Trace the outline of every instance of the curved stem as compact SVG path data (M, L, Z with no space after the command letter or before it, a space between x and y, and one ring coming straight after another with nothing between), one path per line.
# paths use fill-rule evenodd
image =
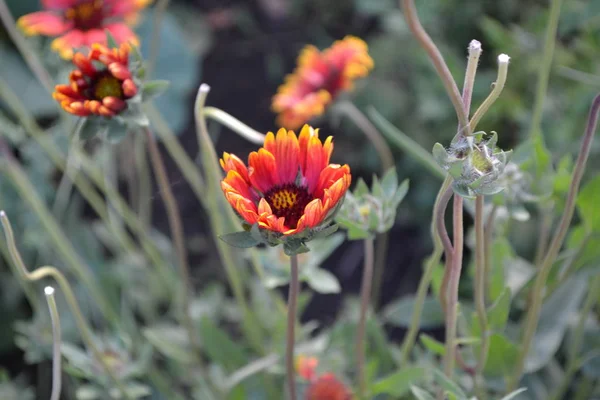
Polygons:
M454 107L459 123L459 132L468 126L468 118L464 111L462 98L455 81L452 76L449 69L442 56L439 50L422 26L418 18L413 0L401 0L401 4L409 27L417 39L428 54L435 68L443 83L447 93Z
M535 281L531 298L531 304L526 317L522 346L514 373L508 387L510 391L516 387L523 373L526 358L538 324L542 303L544 289L548 275L561 247L568 230L575 208L575 202L590 150L597 124L600 107L600 93L593 100L589 115L588 121L575 167L562 217L543 262L540 267Z
M165 166L159 149L149 129L144 129L147 144L150 155L150 159L165 207L172 237L177 255L180 278L183 286L182 291L182 322L187 332L190 344L198 351L200 347L197 336L194 329L192 319L190 315L191 307L192 290L191 286L188 261L185 243L185 239L181 216L177 202L171 188Z
M67 302L70 307L83 340L86 345L92 352L96 361L100 364L119 390L124 398L132 400L121 381L110 367L94 342L92 332L87 323L78 305L78 302L74 294L68 281L62 273L54 267L50 266L43 266L31 272L29 272L23 261L16 245L12 228L9 219L4 211L0 211L0 218L4 231L5 236L13 262L25 278L30 281L37 281L49 277L53 278L57 283L63 292Z
M536 92L533 112L529 135L532 138L541 135L541 125L544 101L546 97L547 90L555 47L555 43L562 2L562 0L551 0L549 15L547 23L543 52L541 63L537 78Z
M455 195L454 197L453 210L454 248L452 260L447 293L446 332L446 352L444 362L444 371L447 377L452 378L454 371L454 364L456 356L456 334L458 303L458 290L462 266L464 233L463 224L463 200L461 196Z
M442 195L440 202L434 211L436 226L436 232L439 238L438 241L443 247L445 259L444 273L440 289L440 301L442 308L445 314L447 311L447 303L446 295L452 269L452 262L454 249L447 232L445 221L445 214L448 203L453 194L452 186L449 186Z
M299 274L298 259L297 255L290 256L291 276L288 297L288 310L287 323L286 346L286 375L289 397L290 400L297 400L296 391L295 378L294 355L295 330L297 306L297 300L299 289Z
M481 380L483 379L483 370L486 363L489 344L488 335L488 326L485 299L485 288L486 284L485 263L486 258L485 251L484 212L484 197L477 194L475 202L475 239L476 243L475 256L475 273L474 300L480 327L481 343L480 351L476 366L476 374L475 379L476 391L480 393L479 399L485 398L485 388L480 387Z
M29 45L23 36L16 27L15 21L10 12L5 1L6 0L0 0L0 19L3 23L6 30L14 43L25 60L25 61L40 83L44 86L48 93L52 93L54 89L54 85L53 80L41 61Z
M61 376L62 376L61 357L62 359L61 350L61 330L59 314L54 295L55 290L52 286L47 286L44 291L49 309L50 317L51 317L53 346L52 389L50 400L59 400L61 392L62 381Z
M251 143L261 145L264 143L265 135L253 129L228 113L215 107L204 107L203 113L205 117L216 121L229 128L242 137Z
M366 390L365 361L365 337L367 314L369 304L371 297L371 291L373 276L374 250L374 238L368 238L364 240L364 264L361 288L360 303L360 311L356 337L357 361L357 372L359 384L359 398L365 398Z
M435 211L442 208L441 204L443 196L448 190L452 182L451 176L447 175L436 197L431 225L431 235L434 246L433 252L427 260L424 272L420 280L417 292L410 326L401 346L401 366L406 365L408 361L419 330L420 320L424 303L433 275L433 270L437 267L443 251L443 246L437 233L437 221L440 213Z

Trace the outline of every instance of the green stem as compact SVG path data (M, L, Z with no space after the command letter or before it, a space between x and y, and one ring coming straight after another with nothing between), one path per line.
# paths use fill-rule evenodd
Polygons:
M27 64L36 77L49 93L52 93L54 89L54 85L53 80L41 61L36 54L31 48L23 36L16 27L16 24L5 1L4 0L0 0L0 17L8 34L25 60Z
M190 345L199 353L200 347L191 316L191 300L193 296L190 279L189 266L185 242L184 230L178 205L170 185L166 169L159 149L149 129L145 128L146 141L150 155L150 159L165 207L172 237L178 261L179 273L182 286L182 309L181 311L182 323L187 332Z
M546 96L554 52L559 18L562 4L562 0L551 0L549 15L546 27L546 31L542 58L539 71L537 77L536 93L534 101L534 105L532 119L529 133L529 137L534 138L541 135L541 124L543 111L543 107Z
M71 269L84 283L87 286L91 296L107 320L114 324L118 323L118 316L114 308L104 297L90 268L77 253L73 245L69 242L57 221L54 218L49 210L40 198L27 176L7 149L0 149L5 162L5 170L24 201L32 208L35 213L54 244L58 252L65 260Z
M51 397L50 400L59 400L61 392L62 381L61 376L62 376L61 357L62 359L61 350L61 327L59 314L54 295L55 290L52 286L47 286L44 291L49 309L51 319L52 329L53 348L52 385Z
M474 300L480 327L481 343L480 351L476 366L476 373L475 380L476 390L479 394L479 399L485 399L486 395L485 387L480 386L483 379L483 372L486 362L489 345L488 332L488 325L485 298L486 275L485 266L486 257L485 251L484 214L484 197L477 194L475 202L475 239L476 243L475 258L475 273Z
M561 383L556 391L550 400L559 400L563 399L565 393L569 387L573 377L579 368L580 366L578 355L582 347L585 329L585 323L589 315L598 299L598 293L600 290L600 275L596 275L590 283L587 295L582 308L579 314L578 322L573 334L573 338L567 362L566 371Z
M444 60L439 50L422 26L418 18L413 0L401 0L400 2L404 12L405 17L410 28L416 38L424 49L428 54L440 78L441 78L447 93L454 107L459 123L459 131L468 126L468 119L463 110L463 104L460 93L447 65Z
M297 299L299 291L299 276L298 259L297 255L290 256L291 277L289 286L288 301L288 312L286 338L286 375L289 397L290 400L297 400L296 391L295 377L294 356L295 332L297 305Z
M137 210L142 227L143 225L147 229L151 226L152 214L152 203L150 199L152 198L152 184L148 162L145 149L146 147L144 135L134 135L134 153L136 169L138 180L138 185L139 193L137 206Z
M93 334L84 317L80 309L76 298L67 279L59 270L51 266L43 266L31 272L28 271L17 248L11 224L5 212L0 210L0 218L12 258L13 262L25 278L32 282L49 277L53 278L57 283L63 292L67 302L70 307L83 340L86 345L92 352L96 361L100 364L119 390L124 398L132 400L121 381L110 367L93 340Z
M356 337L357 365L357 373L359 384L359 398L364 400L366 393L366 388L367 384L365 372L365 345L366 340L365 336L367 316L367 312L371 297L371 290L373 278L374 256L374 238L368 238L364 240L364 263L360 299L360 311Z
M255 144L260 145L264 144L265 135L253 129L239 120L224 111L214 107L205 107L203 113L205 117L216 121L229 128L248 141Z
M600 107L600 93L593 100L585 132L573 174L562 217L551 242L546 255L540 267L535 281L531 298L531 303L526 318L522 346L513 376L508 386L509 390L514 389L518 384L523 373L526 358L538 324L546 281L566 235L575 210L575 202L590 150L597 124Z
M492 266L492 245L493 241L494 225L498 207L496 204L494 204L488 216L487 220L485 224L484 250L485 258L485 293L490 293L491 279L490 281Z
M439 209L446 210L446 205L442 206L444 194L448 191L452 182L451 178L448 174L440 188L435 201L431 225L431 235L434 246L433 252L426 261L424 272L420 280L416 296L411 322L401 347L401 367L407 364L419 330L421 316L424 304L431 281L433 276L433 272L438 265L443 251L443 246L438 234L437 221L440 216Z

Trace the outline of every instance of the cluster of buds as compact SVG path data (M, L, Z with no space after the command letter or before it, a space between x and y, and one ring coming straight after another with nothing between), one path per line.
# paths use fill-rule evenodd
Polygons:
M469 136L458 136L453 140L449 149L445 149L440 143L436 143L433 149L433 155L437 163L454 178L453 189L457 194L467 198L471 198L477 195L493 195L503 190L504 186L501 177L504 172L512 151L505 152L496 147L497 135L494 131L490 139L484 140L485 132L481 131Z
M403 181L399 186L396 171L392 167L381 180L374 176L371 190L361 178L359 180L354 191L347 193L345 201L336 218L336 222L347 230L348 238L352 240L365 239L377 234L386 232L393 226L396 216L396 210L408 191L408 180Z

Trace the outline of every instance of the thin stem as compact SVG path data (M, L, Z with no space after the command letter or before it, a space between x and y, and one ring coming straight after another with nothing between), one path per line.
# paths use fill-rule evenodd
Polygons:
M475 80L478 64L482 51L481 43L476 40L472 40L469 45L468 50L468 61L463 84L462 96L461 98L464 112L467 117L470 109Z
M438 266L443 250L443 246L437 232L439 213L435 211L441 209L446 210L446 205L442 205L443 201L443 197L450 187L452 181L451 177L447 175L436 197L431 225L431 235L434 246L433 252L426 261L425 270L420 280L416 296L411 322L401 347L401 367L407 364L419 330L421 316L425 300L433 275L434 269Z
M149 56L147 64L147 76L150 77L155 67L159 52L160 46L160 38L161 40L160 30L161 24L167 8L171 0L158 0L154 12L153 25L151 35L151 44Z
M70 176L71 174L76 177L78 166L77 158L72 150L72 147L76 146L79 137L79 133L82 128L85 121L85 118L80 118L77 122L74 131L70 136L71 146L67 158L66 169L62 177L58 186L52 210L57 219L61 220L67 208L73 185L73 181Z
M446 173L437 163L433 158L430 152L426 151L422 146L390 123L375 109L372 107L368 107L367 114L381 130L381 131L389 141L403 150L421 164L425 168L435 176L443 180L446 176Z
M437 47L420 23L414 4L414 0L401 0L400 2L404 12L409 27L421 45L428 54L435 68L443 83L447 93L454 107L459 123L459 132L469 125L467 116L464 112L462 98L455 81L452 76L449 69Z
M452 379L454 371L454 364L456 356L456 333L458 305L458 289L462 265L464 232L463 225L463 200L461 196L455 195L453 206L453 226L454 248L447 292L446 329L446 351L444 361L444 369L446 376Z
M25 60L27 64L36 77L49 93L53 93L54 87L53 80L41 61L30 47L26 40L16 27L16 23L7 6L5 0L0 0L0 19L3 23L6 30L12 40Z
M336 104L336 109L351 120L363 133L372 144L379 155L381 166L381 172L384 173L395 166L395 163L393 155L385 139L377 129L362 112L351 101L344 101Z
M485 256L485 292L486 294L490 293L491 280L490 280L492 265L492 252L491 254L492 246L495 220L498 208L497 204L494 204L488 216L485 226L484 250Z
M189 342L197 352L200 347L197 336L195 332L191 316L191 304L192 292L184 232L180 211L176 200L171 188L165 166L159 149L149 129L145 128L146 141L150 155L150 159L165 207L172 237L177 255L180 279L183 286L182 291L182 322L187 332Z
M371 297L371 290L373 277L374 257L374 238L368 238L364 240L364 264L361 289L360 311L356 337L357 365L357 372L359 384L359 398L365 398L366 392L365 359L365 337L367 314L369 304Z
M336 104L336 109L351 120L364 134L374 147L378 154L380 159L382 175L390 169L395 167L395 161L392 153L385 139L377 129L363 113L351 101L344 101ZM374 277L372 285L373 299L376 306L379 301L381 287L385 270L385 263L389 240L389 231L378 236L376 246L377 246L374 271Z
M483 376L483 372L486 362L489 345L487 316L485 300L485 288L486 284L485 263L486 258L485 251L484 212L484 197L477 194L475 202L475 237L476 244L475 257L475 273L474 300L480 327L481 340L479 357L477 361L475 383L481 399L485 398L485 388L479 387Z
M59 400L61 392L62 381L61 376L62 376L61 357L62 359L61 350L61 327L59 314L54 295L55 289L48 285L44 290L50 314L53 334L53 355L52 386L52 390L50 400Z
M214 107L205 107L203 113L205 117L216 121L229 128L242 137L251 143L261 145L264 143L265 135L255 130L229 114L229 113Z
M134 153L136 169L138 180L138 186L139 192L137 210L141 224L147 229L150 227L152 218L151 194L152 190L152 183L150 174L150 170L145 149L146 147L144 135L134 135Z
M286 375L289 397L290 400L297 400L296 391L295 377L294 356L295 328L296 322L297 300L299 289L299 276L298 259L297 255L290 256L291 276L289 287L288 300L287 333L286 336Z
M453 193L452 187L448 186L446 190L442 195L440 202L434 210L436 226L436 232L438 236L438 241L443 247L445 259L444 273L440 289L440 303L445 314L447 311L447 301L446 297L452 269L452 262L454 249L447 232L445 221L446 208Z
M600 93L593 100L589 115L588 121L575 167L561 220L549 247L546 256L539 269L533 288L531 304L526 317L522 347L515 370L509 385L510 391L516 387L523 373L526 358L530 348L537 326L541 309L544 289L548 275L561 247L568 230L575 208L575 202L590 150L600 111Z
M590 283L587 295L583 306L579 316L578 322L574 331L566 368L565 367L566 372L561 383L556 391L550 400L559 400L563 399L564 395L570 384L573 376L577 371L579 369L578 354L582 347L585 329L585 323L589 315L598 299L598 293L600 290L600 275L596 275Z
M505 85L507 76L509 62L510 58L505 54L498 55L498 69L497 78L494 84L491 92L488 96L475 112L469 123L469 131L473 132L476 128L481 119L487 112L492 105L499 97Z
M118 316L113 306L104 297L94 276L91 269L77 253L71 242L67 238L58 223L44 203L40 198L26 174L19 165L3 142L0 151L4 159L5 170L24 201L32 208L52 241L57 251L65 260L71 269L84 283L87 287L94 301L107 320L114 324L118 322Z
M541 124L543 111L543 107L546 96L554 52L559 18L562 4L562 0L551 0L549 15L546 27L546 31L542 58L540 68L537 77L536 93L534 101L534 106L531 124L529 133L529 137L533 138L541 135Z
M87 323L80 309L76 298L67 279L59 270L51 266L42 266L31 272L29 272L23 261L15 242L14 235L9 219L4 211L0 211L0 218L4 231L5 236L13 262L26 279L32 282L49 277L53 278L57 283L63 292L67 302L70 307L83 340L86 345L92 352L97 362L100 363L107 374L121 393L124 398L132 400L132 398L126 390L123 384L112 369L110 367L94 342L92 332Z
M536 249L536 252L534 261L534 265L539 267L543 260L544 256L546 253L552 226L553 220L553 206L550 204L538 207L541 215L540 218L540 224Z

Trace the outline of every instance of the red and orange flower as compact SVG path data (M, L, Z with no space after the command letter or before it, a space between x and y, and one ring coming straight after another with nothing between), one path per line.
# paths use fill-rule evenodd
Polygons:
M130 48L128 44L121 44L119 48L109 48L104 45L96 43L92 47L87 57L81 53L76 53L73 57L73 62L77 68L70 73L70 85L56 85L53 97L60 103L62 108L72 114L84 117L92 115L111 117L117 115L127 108L127 100L137 95L138 89L128 65L129 52Z
M305 400L351 400L352 396L351 392L332 372L321 376L312 382L307 389L305 393Z
M328 164L333 148L332 137L328 137L323 143L319 138L317 131L305 124L298 138L294 132L280 129L276 136L270 131L266 136L263 147L249 155L248 167L235 155L225 153L221 161L221 165L227 174L221 185L227 200L248 225L257 225L263 235L273 235L277 238L303 237L312 231L321 229L331 221L351 182L349 165Z
M293 73L287 76L284 84L279 87L277 94L273 97L272 110L279 114L278 121L280 125L289 129L295 129L311 119L324 113L326 108L340 92L352 89L354 80L367 76L374 64L368 53L368 48L365 42L356 37L348 36L342 40L337 41L329 48L321 52L315 47L310 45L305 47L300 54L297 67Z
M131 43L137 45L139 40L129 26L137 19L139 11L148 5L151 0L42 0L42 4L45 10L25 15L18 19L18 24L26 35L40 35L54 37L59 36L52 43L52 49L56 51L65 59L71 59L74 53L74 49L90 47L95 43L107 44L105 31L108 30L118 43Z
M316 377L316 370L318 366L319 362L318 358L311 356L300 355L296 357L295 364L296 370L299 376L308 381L313 381Z

